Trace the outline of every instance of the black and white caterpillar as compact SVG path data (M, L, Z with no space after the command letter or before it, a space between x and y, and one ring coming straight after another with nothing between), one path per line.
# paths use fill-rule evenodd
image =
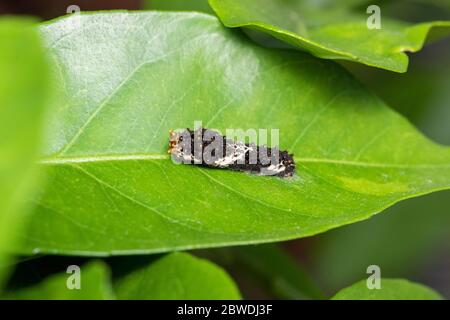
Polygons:
M235 141L227 138L216 131L203 128L195 130L187 129L180 131L170 131L170 140L168 153L171 154L172 160L177 163L191 164L214 168L231 169L229 170L242 171L262 175L283 177L291 177L295 172L295 163L292 155L285 151L281 151L277 148L271 148L264 146L258 146L252 143L246 143L239 141Z

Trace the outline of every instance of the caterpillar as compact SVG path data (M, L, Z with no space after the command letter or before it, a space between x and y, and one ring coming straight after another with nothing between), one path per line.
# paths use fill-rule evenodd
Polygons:
M253 143L246 143L229 139L218 132L213 130L202 128L194 130L188 128L180 131L170 131L170 137L168 153L171 154L172 159L175 163L192 164L212 168L228 169L236 171L248 172L254 174L286 178L294 175L296 166L292 155L287 151L281 151L277 148L270 148L266 146L258 146Z

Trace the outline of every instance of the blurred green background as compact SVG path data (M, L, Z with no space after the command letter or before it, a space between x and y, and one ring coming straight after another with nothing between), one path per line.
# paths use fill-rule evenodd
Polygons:
M319 290L328 295L367 276L366 267L373 264L381 266L382 277L407 278L427 285L437 290L446 298L450 298L450 190L402 202L369 220L337 229L315 237L286 242L275 246L269 245L265 252L272 252L268 257L257 252L262 246L255 248L231 248L200 251L196 254L209 257L226 268L237 282L245 298L273 298L302 297L295 292L295 282L299 281L299 286L307 287L313 297L320 296ZM407 118L425 134L439 143L450 145L450 40L448 39L428 46L417 54L411 54L408 73L400 74L345 62L341 62L357 78L392 107ZM46 19L64 15L69 5L76 4L83 10L118 9L198 10L210 12L205 0L102 1L98 0L73 1L27 0L1 0L0 5L0 14L31 15ZM20 257L15 272L9 284L9 288L16 288L40 281L49 274L63 270L69 264L82 264L87 259L68 257L42 256L30 258ZM384 14L415 22L450 18L450 1L399 0L395 1L373 1L380 5ZM105 261L113 266L120 258L112 258ZM288 254L287 258L279 256L279 247Z

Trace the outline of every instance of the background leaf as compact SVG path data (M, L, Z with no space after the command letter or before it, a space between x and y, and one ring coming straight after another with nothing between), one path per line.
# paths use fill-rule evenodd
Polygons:
M195 257L185 253L174 253L163 256L152 263L136 270L117 280L114 286L118 299L157 300L189 300L206 299L210 300L233 299L240 299L240 294L236 286L232 280L223 269L206 260Z
M338 292L332 299L335 300L438 300L442 299L438 293L428 287L401 279L382 279L381 284L381 289L373 289L371 290L367 288L366 280L363 280Z
M339 288L347 283L364 277L367 266L374 264L380 265L384 276L392 277L401 276L411 276L427 266L434 255L438 254L443 260L450 247L449 245L440 249L438 245L448 243L448 227L450 220L448 213L448 200L449 192L443 192L401 203L390 209L384 214L376 217L372 220L356 225L349 226L324 235L318 246L314 247L315 259L313 268L323 283L332 288ZM333 268L328 267L335 264Z
M58 64L59 83L68 96L68 104L62 104L49 127L53 128L45 158L40 162L50 176L48 186L35 201L38 207L26 235L22 251L92 255L160 252L181 249L274 241L309 236L335 227L365 219L400 200L447 188L450 184L450 149L430 142L401 117L368 92L339 66L295 51L266 49L253 44L238 33L223 28L214 17L195 13L97 13L62 19L43 26L42 31L50 53ZM206 128L280 128L280 147L294 153L298 167L297 176L290 180L257 176L223 170L212 170L186 165L174 165L166 154L169 129L192 126L195 120L202 120Z
M103 262L95 261L87 264L81 267L80 278L81 289L68 289L67 284L67 279L72 275L67 273L56 274L45 279L40 283L34 286L13 292L6 292L2 299L27 300L106 300L114 298L111 287L108 268Z
M321 58L328 59L343 59L398 72L406 72L408 64L408 58L405 52L416 52L422 48L429 32L432 28L436 28L433 39L450 34L450 21L438 21L422 23L414 25L404 22L387 18L381 9L382 28L378 30L368 29L367 24L368 15L365 9L351 10L351 1L346 7L341 4L330 5L329 1L322 2L314 1L286 0L210 0L211 5L224 24L229 27L246 27L261 31ZM356 4L365 3L356 0Z
M2 18L0 22L0 68L1 72L0 93L0 289L8 273L11 260L10 255L17 240L17 231L22 227L27 209L24 204L29 194L36 182L35 163L39 148L42 120L49 93L49 73L47 61L44 56L40 40L36 31L32 26L33 22L27 19L11 18Z
M268 297L254 297L253 295L258 291L257 287L262 287L275 297L279 299L306 300L304 299L324 299L325 297L306 270L296 261L278 244L263 244L265 245L246 246L216 249L212 249L200 251L199 254L205 256L230 270L231 274L234 276L233 271L236 271L236 276L242 281L246 282L248 286L240 286L242 294L248 299L247 295L251 296L251 299L263 299ZM244 292L246 288L251 292Z
M365 222L351 225L326 233L315 239L318 244L311 248L311 268L327 292L333 292L365 276L367 265L376 264L381 267L383 275L390 278L407 278L437 289L445 297L450 297L447 275L450 253L449 215L450 199L450 191L445 191L400 203L386 210L385 214L377 216ZM450 62L446 57L450 56L450 38L413 57L411 67L407 74L393 74L383 70L366 68L355 64L351 64L351 71L383 99L398 110L415 124L428 136L441 143L450 144L449 108L450 92L447 87L450 82ZM404 91L397 88L409 88Z
M253 276L260 277L270 291L274 292L275 296L284 299L323 299L324 297L306 271L288 255L277 245L261 245L257 246L249 246L237 248L233 252L238 255L239 262L245 265L252 273L249 277Z

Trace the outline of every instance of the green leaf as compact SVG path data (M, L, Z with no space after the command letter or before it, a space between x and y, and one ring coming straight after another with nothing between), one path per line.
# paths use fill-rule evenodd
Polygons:
M2 18L0 22L0 68L1 72L0 91L0 289L8 273L11 260L10 255L17 240L16 233L21 227L24 221L27 210L24 200L29 194L36 183L35 164L38 153L42 119L49 92L49 73L47 61L44 56L38 33L32 26L34 22L27 19L11 18Z
M207 0L146 0L144 7L148 9L158 10L175 11L196 11L208 13L214 13L209 5Z
M402 279L381 279L381 289L368 289L367 286L366 280L362 280L338 292L332 299L335 300L441 300L442 298L437 292L425 286Z
M46 300L94 300L119 299L240 299L240 294L235 284L223 269L208 261L183 253L175 253L161 257L131 257L116 259L117 264L112 261L114 273L114 284L115 294L111 285L110 272L108 267L103 261L94 261L81 266L79 270L80 280L80 289L73 288L76 283L77 271L71 270L50 276L38 284L19 289L10 289L0 299L29 300L41 299Z
M210 262L185 253L174 253L161 257L150 265L141 268L130 273L117 281L114 286L118 299L149 300L204 300L241 299L240 294L236 286L232 280L223 269Z
M49 51L58 65L59 82L69 98L68 104L61 103L49 127L53 129L45 157L40 162L50 176L48 185L36 201L38 208L28 229L22 251L92 255L162 252L182 249L277 241L314 235L332 228L366 219L400 200L448 188L450 184L450 149L431 142L418 132L403 118L366 90L338 65L296 51L267 49L251 43L238 32L223 28L215 17L194 13L95 13L54 21L42 27ZM294 153L298 171L292 179L259 176L225 170L206 169L190 165L176 165L167 157L168 129L192 127L195 120L203 120L203 126L223 130L229 128L280 128L280 147Z
M103 262L95 261L80 267L80 289L73 288L69 290L68 282L72 285L70 277L74 275L71 273L63 273L54 275L47 278L37 285L10 293L6 292L2 299L27 300L108 300L114 298L110 284L109 273L109 269Z
M366 10L351 10L350 4L342 5L337 4L333 5L329 2L289 0L209 0L210 4L225 25L229 27L245 27L256 30L261 31L321 58L328 59L342 59L357 62L376 67L398 72L406 72L408 64L408 58L405 52L416 52L422 48L431 29L436 28L436 36L441 37L450 34L450 21L438 21L415 24L408 23L386 18L381 8L382 29L368 29L367 20L370 15L366 14ZM358 4L362 1L354 1Z

